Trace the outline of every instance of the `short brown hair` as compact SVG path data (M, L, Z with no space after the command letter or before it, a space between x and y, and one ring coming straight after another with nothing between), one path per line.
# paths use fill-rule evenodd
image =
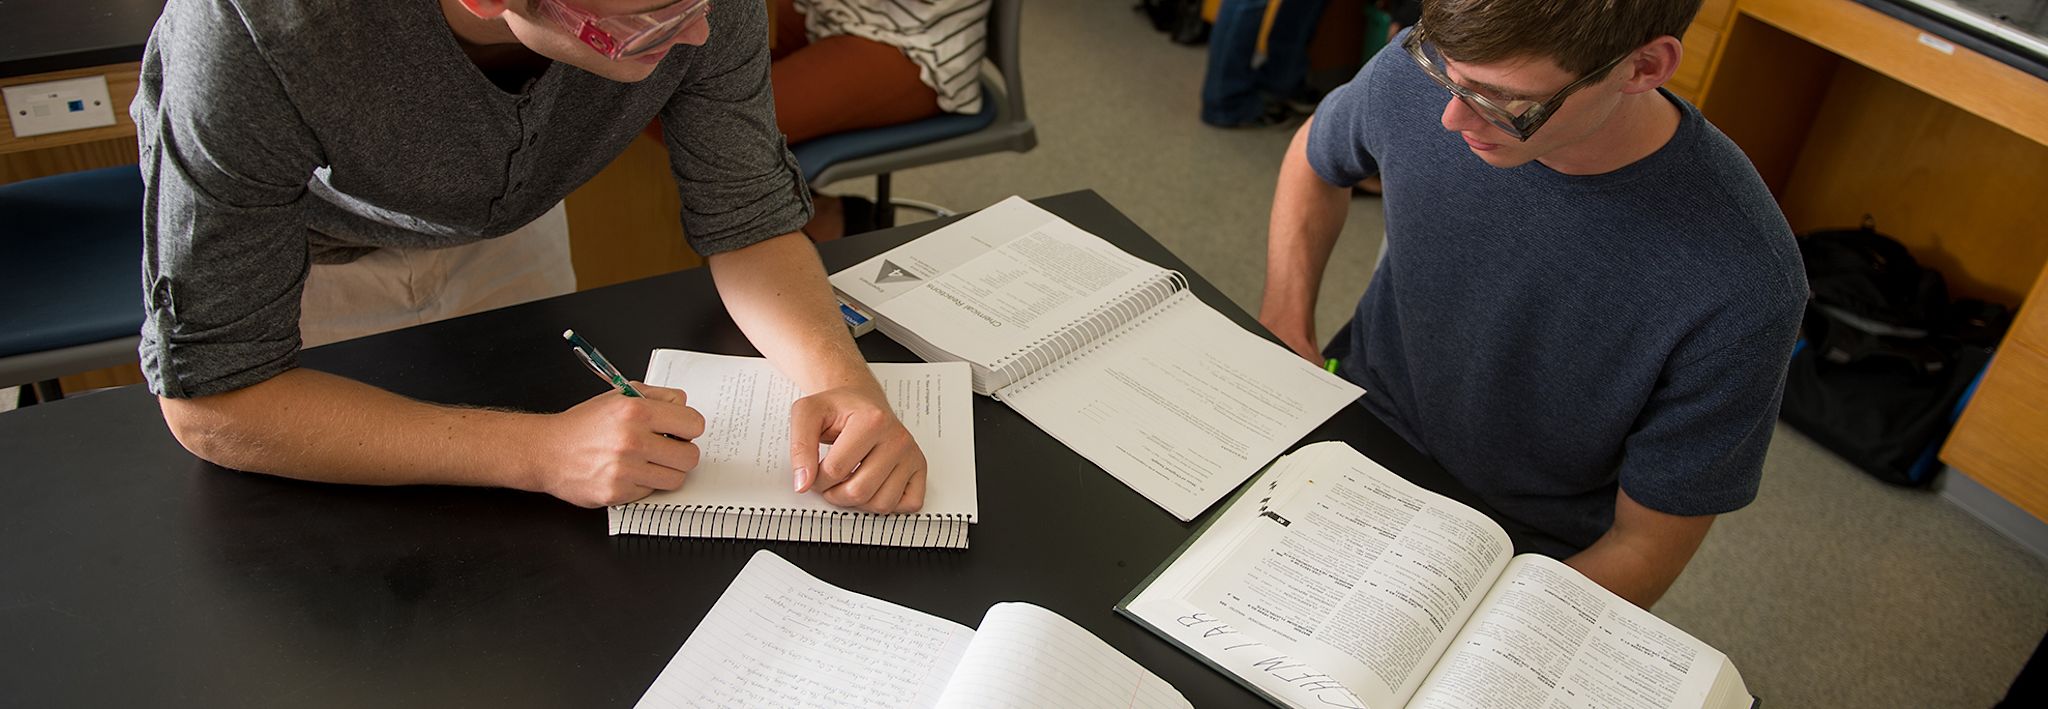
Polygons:
M1520 57L1546 57L1571 74L1583 76L1662 35L1681 37L1704 0L1425 0L1419 25L1445 56L1464 63L1488 63Z

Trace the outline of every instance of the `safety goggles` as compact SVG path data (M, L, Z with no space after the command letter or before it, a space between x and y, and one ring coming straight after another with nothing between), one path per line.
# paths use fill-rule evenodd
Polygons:
M1429 41L1423 28L1419 26L1410 31L1402 46L1418 66L1438 84L1462 101L1484 120L1520 141L1525 141L1552 116L1555 111L1572 93L1604 76L1634 51L1626 52L1597 69L1572 82L1547 99L1508 98L1494 99L1455 82L1448 74L1446 61L1433 42Z
M671 4L646 12L622 15L600 16L562 0L535 0L535 6L540 13L570 32L594 50L612 60L617 60L643 54L663 47L682 30L708 13L710 0L677 0Z

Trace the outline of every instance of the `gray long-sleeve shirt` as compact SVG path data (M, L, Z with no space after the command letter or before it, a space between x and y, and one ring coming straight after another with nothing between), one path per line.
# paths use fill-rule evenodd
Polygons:
M515 94L499 88L465 55L434 0L170 0L150 39L133 108L145 181L142 366L152 392L169 397L201 397L257 384L297 365L300 297L310 263L346 262L381 247L441 248L504 235L534 220L604 168L655 116L661 117L683 206L681 220L693 248L707 256L798 230L810 214L806 188L774 122L763 3L715 2L706 45L674 47L646 81L621 84L557 62Z

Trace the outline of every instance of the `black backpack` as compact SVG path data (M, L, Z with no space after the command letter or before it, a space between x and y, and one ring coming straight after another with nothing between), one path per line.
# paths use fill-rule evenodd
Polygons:
M1879 233L1867 220L1861 229L1818 232L1799 239L1801 252L1812 293L1803 324L1803 335L1790 363L1781 418L1823 446L1879 479L1902 485L1925 485L1941 467L1936 454L2011 318L2005 307L1974 300L1950 302L1942 274L1921 266L1901 244Z

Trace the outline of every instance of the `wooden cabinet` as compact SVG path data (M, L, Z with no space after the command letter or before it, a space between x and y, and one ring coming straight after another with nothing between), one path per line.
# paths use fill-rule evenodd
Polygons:
M1700 89L1704 86L1708 69L1717 53L1721 35L1729 20L1735 0L1706 0L1682 39L1684 47L1680 65L1665 87L1688 101L1698 102Z
M2048 259L2048 224L2041 219L2040 195L2048 194L2048 82L1939 38L1850 0L1734 0L1709 2L1685 40L1688 48L1715 46L1704 67L1681 71L1673 90L1691 88L1704 115L1745 150L1797 232L1854 226L1868 214L1880 230L1904 243L1921 262L1944 271L1952 295L2020 305L2020 320L2010 332L1941 454L1944 461L2044 521L2048 521L2048 281L2041 278ZM1697 76L1697 87L1679 85Z
M2039 279L2028 301L1985 374L1977 392L1941 452L1941 458L1987 488L2048 523L2048 276Z
M681 203L665 145L644 135L637 139L603 171L565 199L570 228L572 257L580 291L703 265L702 259L686 245L680 223Z

